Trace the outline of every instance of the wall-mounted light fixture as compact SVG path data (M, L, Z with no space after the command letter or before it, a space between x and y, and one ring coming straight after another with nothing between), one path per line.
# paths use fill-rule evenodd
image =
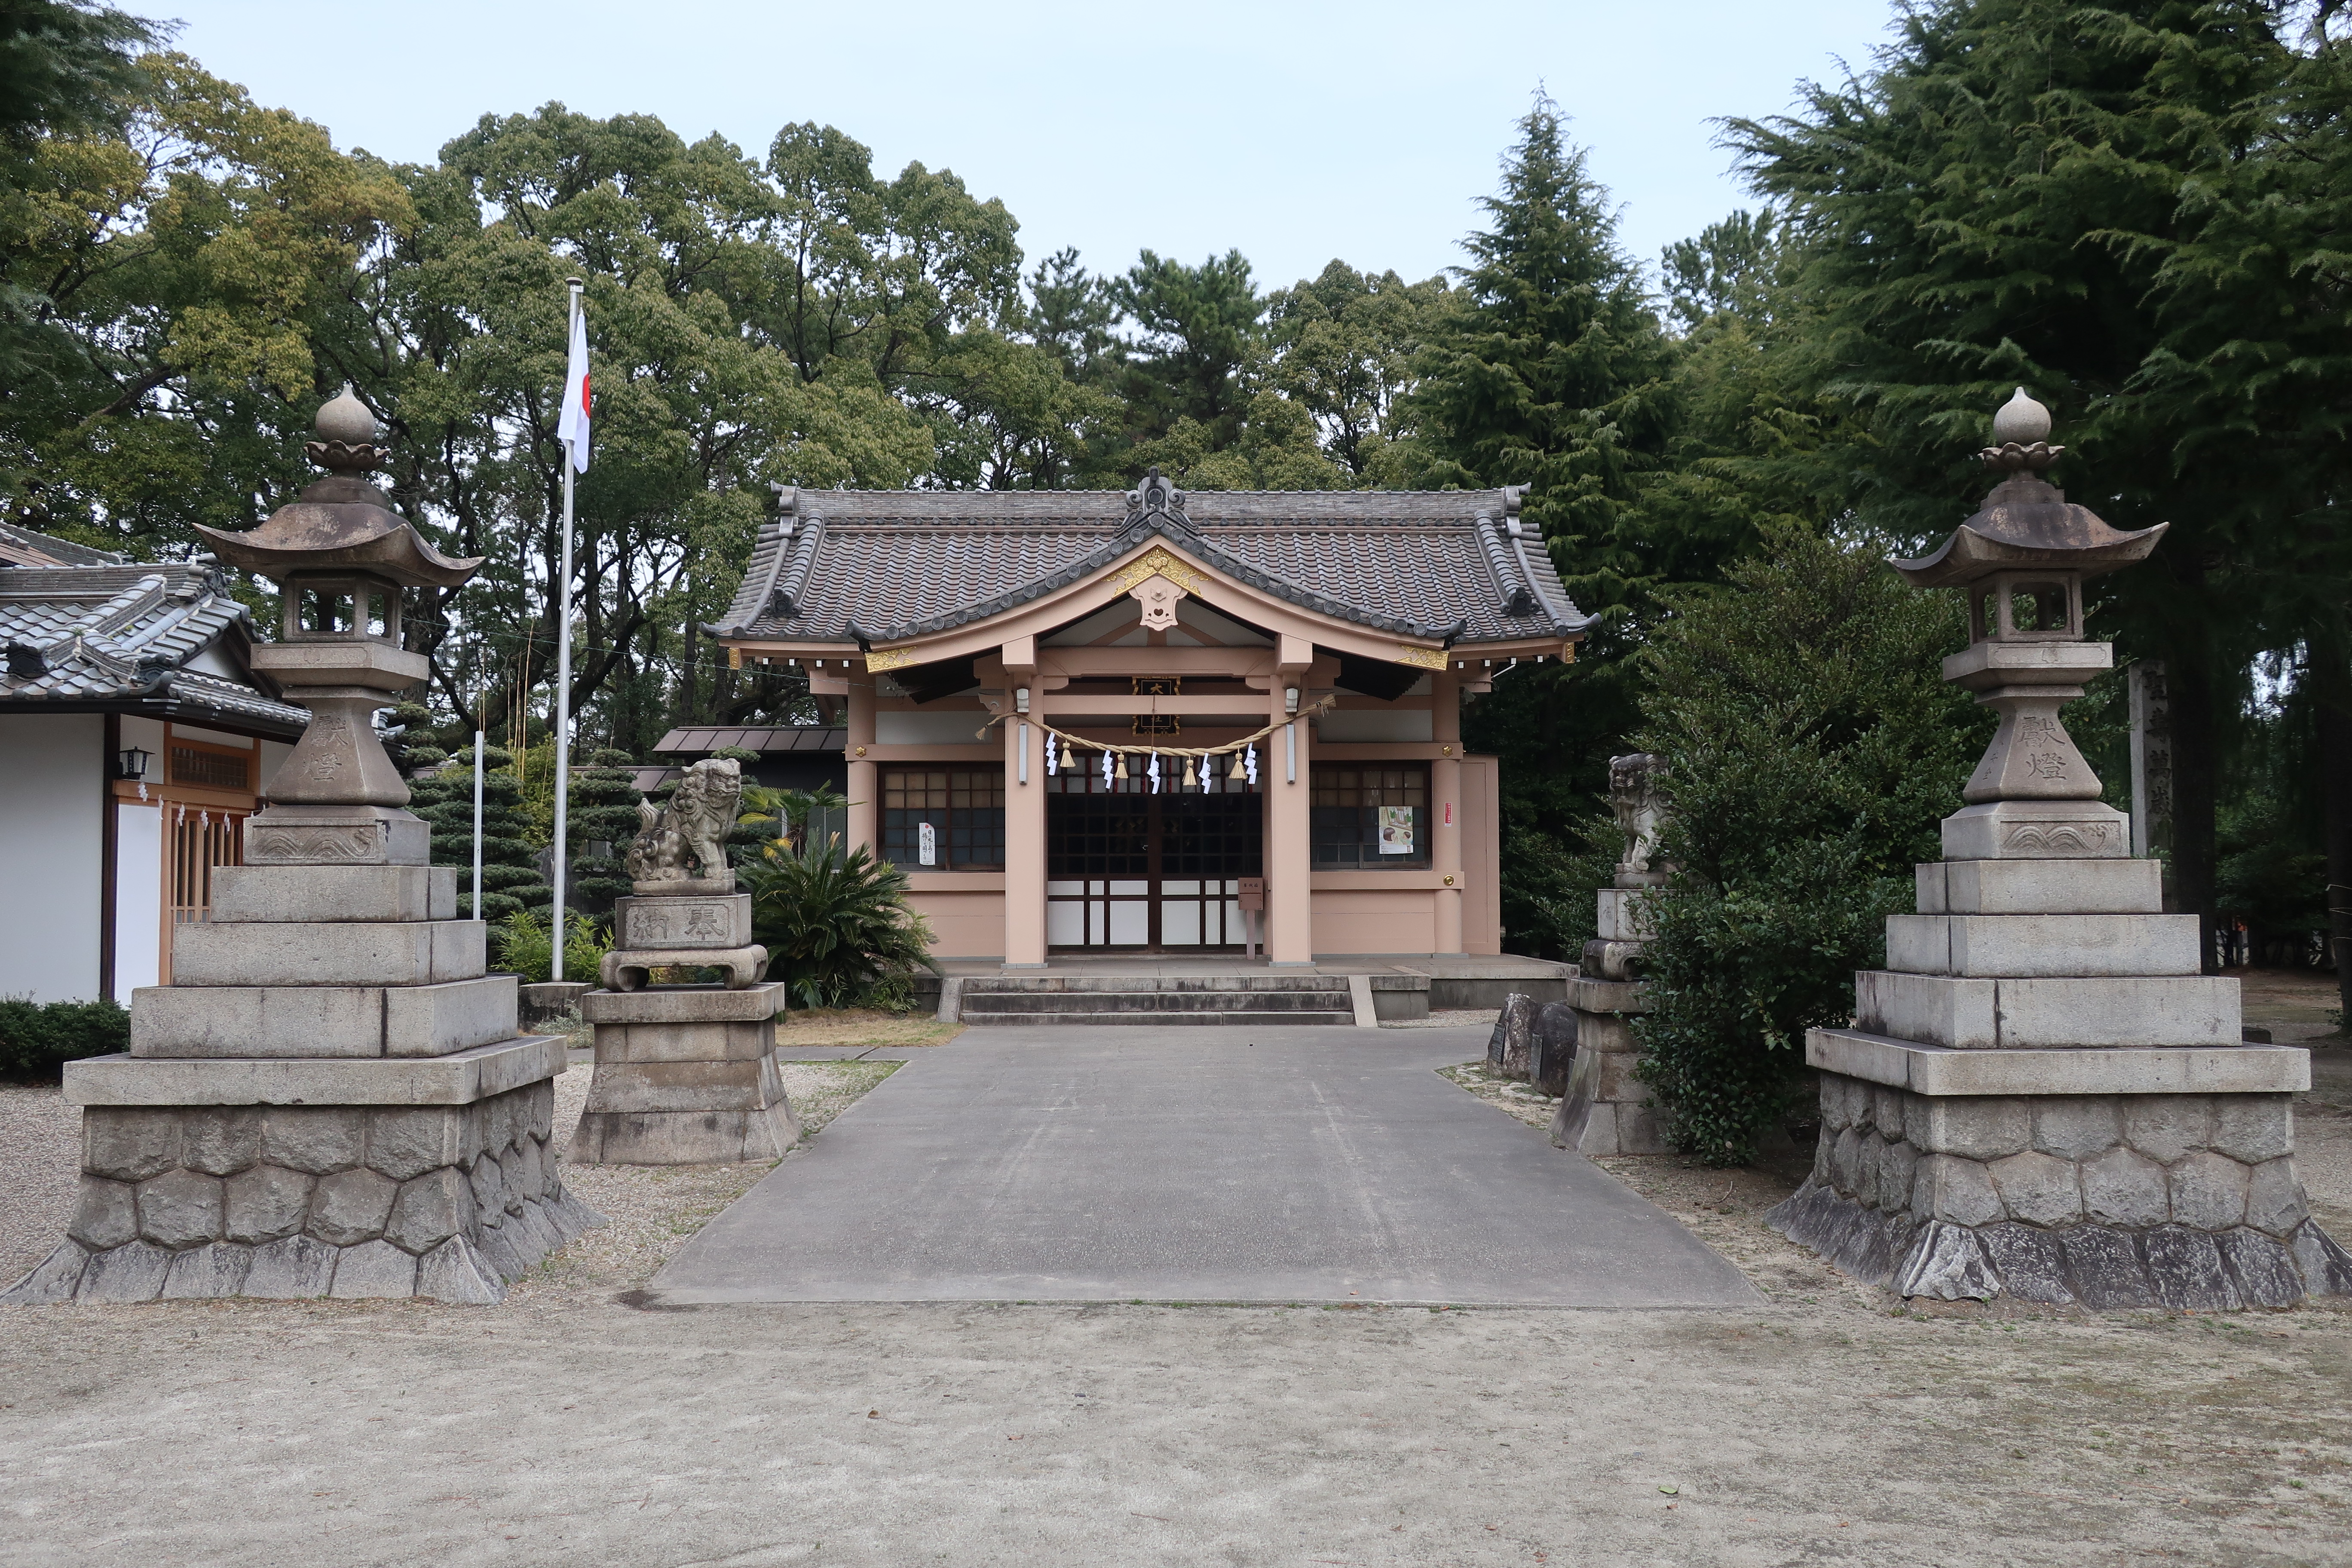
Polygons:
M123 750L119 753L118 762L119 768L118 778L124 782L143 782L147 766L152 758L152 752L134 746Z
M1014 693L1016 712L1024 715L1030 712L1031 692L1027 687L1015 688Z
M1297 688L1286 688L1285 698L1286 712L1294 716L1298 712L1300 694Z

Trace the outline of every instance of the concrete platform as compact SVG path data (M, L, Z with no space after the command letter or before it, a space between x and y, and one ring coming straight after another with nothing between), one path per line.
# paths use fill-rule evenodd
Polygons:
M1426 1017L1429 1011L1500 1007L1508 993L1524 993L1538 1004L1564 999L1577 971L1573 964L1517 955L1318 954L1311 965L1276 970L1265 957L1249 958L1237 953L1054 953L1043 968L1010 970L997 958L950 957L936 960L942 975L952 978L1056 978L1097 981L1123 978L1162 980L1183 978L1265 975L1369 977L1378 1016L1383 1020ZM915 989L926 1006L937 1005L941 978L927 974L918 979Z
M1436 1068L1478 1057L1485 1032L1310 1027L1215 1030L1129 1027L978 1030L919 1053L698 1235L653 1282L656 1302L992 1300L1377 1301L1601 1307L1747 1307L1761 1300L1734 1267L1597 1168L1436 1076Z

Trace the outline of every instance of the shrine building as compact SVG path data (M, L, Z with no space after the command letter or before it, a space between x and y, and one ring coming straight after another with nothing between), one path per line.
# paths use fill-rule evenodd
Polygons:
M1462 748L1461 709L1517 667L1570 658L1587 624L1518 514L1524 487L1444 492L1181 492L1154 471L1133 492L783 490L724 622L709 628L736 660L803 670L820 704L845 713L848 838L904 868L940 955L1034 967L1064 954L1240 952L1253 936L1276 967L1335 954L1497 954L1501 938L1496 760Z

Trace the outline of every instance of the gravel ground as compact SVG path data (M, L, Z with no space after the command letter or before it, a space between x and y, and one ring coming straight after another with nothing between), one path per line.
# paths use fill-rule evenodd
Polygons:
M0 1563L137 1568L274 1564L914 1563L1282 1565L1964 1563L1974 1565L2352 1564L2352 1310L2219 1315L1902 1309L1839 1278L1759 1224L1803 1163L1794 1152L1761 1169L1713 1173L1666 1156L1600 1162L1742 1266L1769 1299L1760 1308L1698 1312L890 1305L634 1309L632 1284L760 1171L572 1170L567 1179L615 1219L487 1310L415 1302L196 1302L10 1312L0 1338ZM0 1238L36 1256L62 1224L72 1162L73 1116L50 1089L0 1092ZM2323 1092L2302 1119L2306 1181L2349 1219L2352 1121ZM793 1064L787 1087L810 1123L841 1112L892 1063ZM1447 1076L1509 1113L1542 1124L1550 1104L1469 1066ZM587 1072L558 1079L562 1117L575 1116Z
M1479 1027L1490 1030L1499 1016L1499 1009L1434 1009L1424 1017L1384 1021L1380 1026L1392 1028L1449 1028Z

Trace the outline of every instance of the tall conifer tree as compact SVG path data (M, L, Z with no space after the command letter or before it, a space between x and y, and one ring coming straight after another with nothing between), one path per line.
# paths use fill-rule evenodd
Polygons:
M2332 363L2341 366L2342 304L2311 311L2313 248L2278 201L2281 91L2295 70L2272 0L1926 0L1904 11L1900 37L1863 80L1811 89L1798 117L1731 126L1755 184L1784 203L1812 239L1802 285L1816 312L1811 348L1816 382L1856 404L1865 428L1845 449L1864 520L1917 540L1942 533L1980 499L1984 482L1970 457L2012 385L2024 384L2056 412L2068 454L2055 478L2118 528L2173 525L2156 559L2101 584L2119 658L2163 658L2170 668L2177 784L2173 872L2178 908L2213 913L2216 776L2242 671L2265 642L2283 569L2302 556L2301 527L2327 489L2311 455L2341 440L2311 428Z

